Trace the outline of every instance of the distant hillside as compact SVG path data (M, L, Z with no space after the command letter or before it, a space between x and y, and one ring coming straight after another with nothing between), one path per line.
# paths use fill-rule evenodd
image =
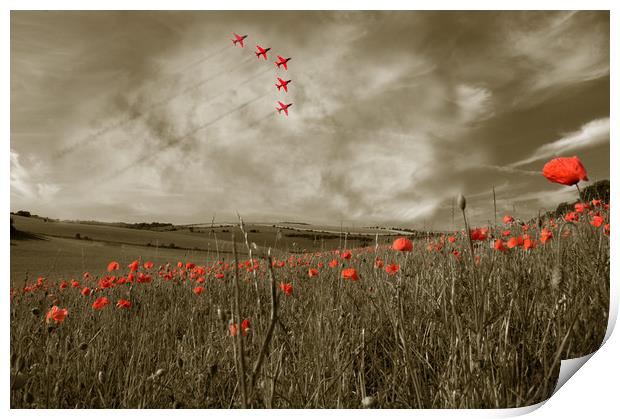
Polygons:
M600 199L605 203L609 203L610 195L610 180L601 180L581 190L583 202L589 202L594 199ZM551 217L555 218L560 217L569 212L574 210L574 205L579 201L577 200L570 202L564 202L559 204L555 211L550 211L543 215L547 217Z

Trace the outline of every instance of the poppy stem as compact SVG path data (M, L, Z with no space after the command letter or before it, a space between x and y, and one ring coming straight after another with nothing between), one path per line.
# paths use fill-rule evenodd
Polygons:
M250 390L252 396L254 389L254 385L259 372L273 336L273 333L278 319L277 316L278 300L276 290L276 281L273 269L271 256L267 255L267 264L269 271L271 283L271 308L270 323L263 342L259 356L254 366L250 380Z
M242 408L247 409L247 395L245 377L245 362L244 355L243 334L241 330L238 330L235 337L232 339L237 339L239 350L239 375L238 379L241 391L242 401L241 399ZM236 243L234 231L233 230L232 236L233 248L233 252L235 263L234 288L234 305L236 321L239 321L239 329L240 329L241 318L240 311L239 300L238 269L239 269L238 262L238 258L236 248Z
M583 201L582 194L580 189L578 185L579 184L575 184L576 187L578 191L579 197L579 199L582 203Z

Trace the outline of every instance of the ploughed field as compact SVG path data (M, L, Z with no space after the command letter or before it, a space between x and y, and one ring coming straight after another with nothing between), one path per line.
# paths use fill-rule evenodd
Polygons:
M377 239L314 238L314 233L294 230L299 236L278 238L277 227L245 225L248 243L238 225L159 231L44 221L26 217L13 217L15 228L25 234L11 241L11 406L15 408L217 408L242 407L297 408L375 407L392 408L498 408L524 406L549 398L555 386L561 359L583 356L599 348L606 331L609 300L609 210L599 203L575 211L574 216L521 225L509 220L502 226L414 239L381 236ZM235 262L231 232L237 237Z

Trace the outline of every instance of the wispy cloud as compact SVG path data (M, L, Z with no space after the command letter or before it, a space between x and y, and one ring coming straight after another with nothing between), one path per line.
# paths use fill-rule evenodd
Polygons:
M510 165L513 168L544 159L557 156L562 153L572 152L577 150L595 146L609 141L610 135L610 118L603 118L588 122L575 132L570 133L559 139L550 143L545 144L536 149L528 158L521 160Z

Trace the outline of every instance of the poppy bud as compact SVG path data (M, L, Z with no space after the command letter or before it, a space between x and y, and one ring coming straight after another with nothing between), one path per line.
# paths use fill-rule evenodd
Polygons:
M220 321L225 322L227 321L225 313L221 308L218 308L217 311L217 315Z
M457 198L457 204L461 211L464 211L466 207L466 201L465 197L461 194L459 194Z
M362 407L367 408L372 408L376 406L377 404L377 402L375 398L370 396L367 396L362 399Z
M559 265L556 265L553 269L551 277L551 281L550 284L552 288L557 290L562 281L562 271Z
M210 376L214 376L217 372L218 370L218 366L216 362L209 367L209 374Z
M23 398L25 403L30 404L34 402L34 397L31 392L27 392L24 394L24 398Z
M18 356L15 362L15 367L18 372L22 370L24 367L24 359L20 356Z

